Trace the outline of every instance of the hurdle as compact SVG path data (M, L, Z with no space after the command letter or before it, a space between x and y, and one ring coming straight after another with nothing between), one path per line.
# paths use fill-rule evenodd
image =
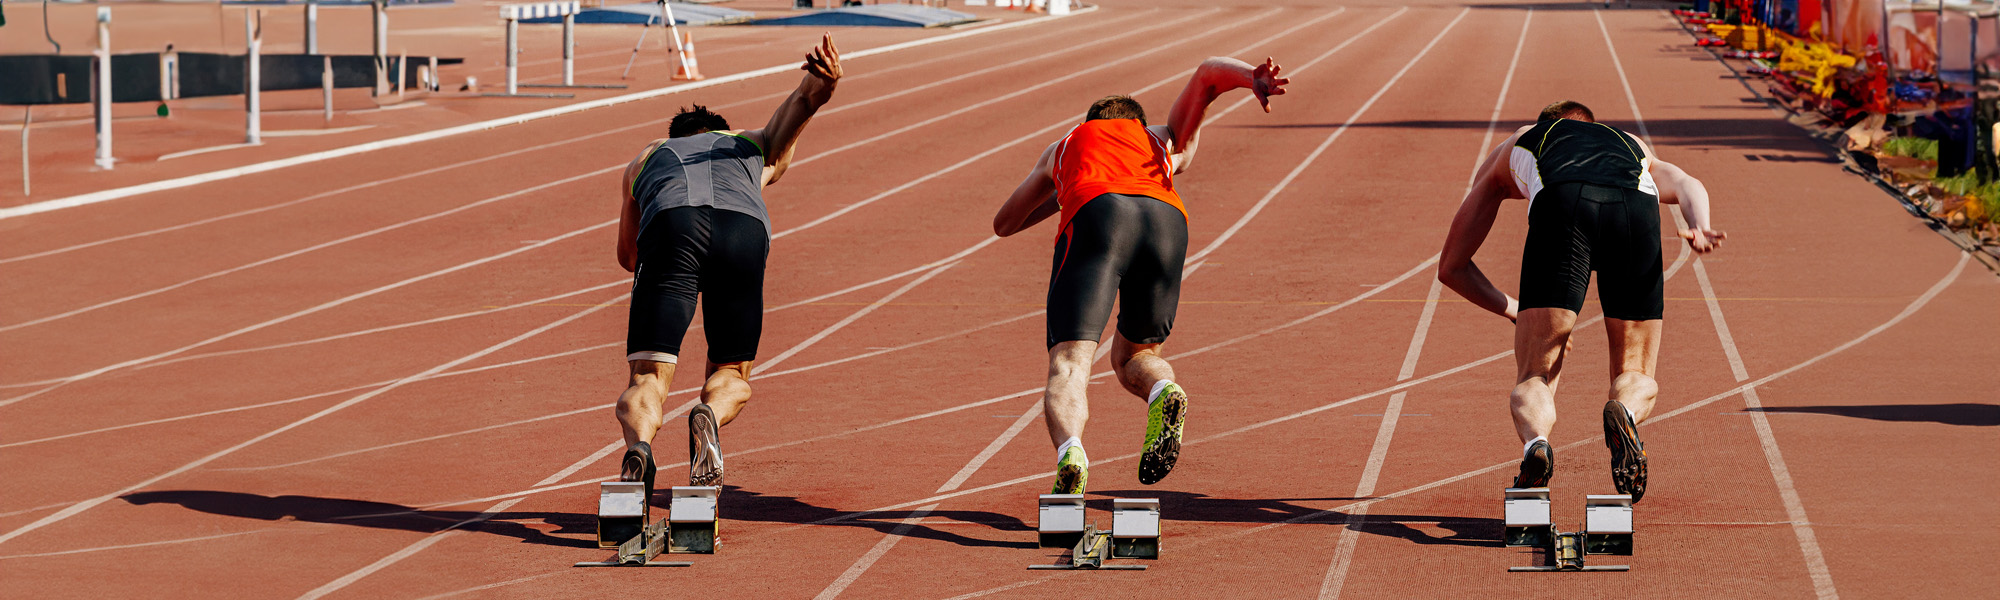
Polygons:
M110 7L99 6L96 13L99 48L94 51L94 67L92 92L94 96L97 142L95 152L95 164L99 169L108 170L113 169L111 118L111 80L110 65L111 53L109 40L111 17Z
M506 93L482 94L486 96L513 97L570 98L572 94L526 94L519 92L519 88L623 89L628 86L617 84L577 84L574 80L574 38L575 16L580 10L580 2L573 0L552 2L505 5L501 7L501 17L505 22L505 37ZM562 20L562 84L536 84L520 83L518 73L518 29L520 20L560 16Z
M261 117L260 113L261 69L260 64L261 42L261 11L246 8L244 21L246 41L246 74L245 97L246 119L246 145L261 145Z

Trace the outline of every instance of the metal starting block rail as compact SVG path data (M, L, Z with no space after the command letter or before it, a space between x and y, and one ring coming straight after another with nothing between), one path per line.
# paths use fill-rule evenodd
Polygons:
M717 515L718 487L672 487L668 518L650 521L650 503L642 482L603 482L600 486L597 539L600 548L617 548L612 560L574 563L574 567L691 567L694 563L682 561L656 561L657 556L666 553L714 553L719 529Z
M491 93L482 96L506 97L571 98L573 94L524 94L518 92L518 88L570 88L623 89L628 86L620 84L575 84L574 79L574 38L575 16L580 10L580 2L575 0L552 2L504 5L499 12L506 26L505 40L506 92L497 94ZM563 63L561 84L523 84L518 81L518 23L524 19L558 17L562 18L562 43Z
M1160 544L1160 504L1158 499L1114 499L1113 527L1110 531L1098 530L1094 524L1086 522L1084 496L1080 494L1049 494L1038 498L1038 546L1045 548L1071 547L1069 564L1038 564L1028 566L1032 570L1146 570L1146 565L1105 565L1106 558L1128 559L1158 559Z
M1550 493L1548 488L1507 488L1505 492L1504 542L1507 547L1541 547L1549 552L1549 565L1508 568L1509 572L1585 572L1630 571L1629 565L1585 565L1585 556L1593 554L1632 555L1633 546L1632 498L1628 495L1586 495L1586 522L1583 532L1561 532L1553 525L1550 512Z

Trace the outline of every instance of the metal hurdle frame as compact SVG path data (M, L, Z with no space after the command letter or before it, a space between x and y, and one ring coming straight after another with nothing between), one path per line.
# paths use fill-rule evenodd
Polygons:
M574 80L574 38L575 16L580 10L580 2L576 0L565 0L554 2L505 5L501 7L500 16L505 22L505 38L506 92L481 94L485 96L507 97L572 98L573 94L521 93L518 88L620 89L628 87L621 84L577 84ZM520 83L518 73L518 29L520 19L562 17L562 53L563 57L562 84L538 84Z

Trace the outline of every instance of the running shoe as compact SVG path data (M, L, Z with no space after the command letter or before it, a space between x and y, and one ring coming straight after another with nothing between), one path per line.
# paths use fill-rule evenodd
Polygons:
M1050 494L1084 494L1088 477L1088 463L1080 448L1072 447L1061 456L1058 462L1057 475L1056 481Z
M1629 494L1636 504L1645 494L1647 472L1647 459L1643 444L1638 438L1635 425L1631 416L1617 400L1610 400L1605 406L1603 413L1603 425L1605 440L1611 454L1612 475L1616 489L1622 494Z
M649 502L652 496L657 470L649 443L645 442L639 442L627 450L621 462L620 480L628 482L640 481L644 483L644 489Z
M688 415L690 458L690 486L720 486L723 479L724 471L723 459L719 444L719 425L713 410L705 404L696 404Z
M1512 487L1517 488L1539 488L1548 486L1553 474L1553 449L1547 440L1537 440L1524 453L1519 472Z
M1138 472L1138 479L1142 484L1151 485L1165 478L1175 466L1182 443L1184 421L1188 402L1185 393L1177 384L1167 383L1157 395L1149 400L1148 421Z

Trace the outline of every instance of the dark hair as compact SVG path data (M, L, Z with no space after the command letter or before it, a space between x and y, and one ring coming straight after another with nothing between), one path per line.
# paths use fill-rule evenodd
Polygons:
M1588 107L1578 102L1568 100L1564 100L1547 105L1540 113L1538 120L1568 119L1589 122L1595 122L1594 115Z
M697 104L689 108L682 108L671 120L669 134L670 138L679 138L710 131L719 131L731 129L726 120L720 115L711 111L705 106Z
M1086 116L1086 120L1115 119L1136 119L1144 126L1146 122L1143 107L1131 97L1122 95L1113 95L1098 100L1091 105Z

